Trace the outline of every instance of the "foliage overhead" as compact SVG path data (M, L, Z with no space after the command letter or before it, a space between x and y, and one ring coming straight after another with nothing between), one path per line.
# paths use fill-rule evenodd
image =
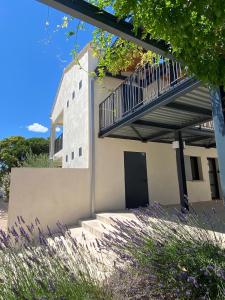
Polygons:
M25 139L24 137L20 136L11 136L13 137L6 138L2 140L0 140L0 173L8 172L10 171L12 167L19 167L26 157L26 154L31 152L37 155L43 153L48 153L49 151L49 143L48 139L40 138L35 138Z
M196 75L198 79L213 85L224 85L225 83L225 16L225 1L219 0L144 0L140 1L130 0L90 0L90 2L101 8L108 9L116 15L120 19L126 19L128 15L133 23L135 32L140 28L143 30L143 36L150 34L154 39L161 39L170 44L174 57L188 67L190 73ZM100 59L100 66L105 66L110 70L114 72L118 72L122 69L126 69L129 63L132 63L132 56L136 57L138 52L142 55L145 51L139 47L127 41L117 40L116 50L112 47L115 37L100 30L94 31L94 41L96 52ZM103 60L102 53L106 53Z

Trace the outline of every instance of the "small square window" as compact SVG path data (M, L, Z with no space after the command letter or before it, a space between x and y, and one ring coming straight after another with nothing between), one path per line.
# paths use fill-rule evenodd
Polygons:
M184 161L185 159L185 165L186 179L189 181L196 181L203 180L203 175L202 171L201 158L199 157L189 156L185 156Z
M79 83L79 91L82 87L82 79Z
M82 147L80 147L79 150L79 157L83 156L82 155Z
M198 180L202 179L200 177L200 170L199 161L198 157L190 157L191 166L192 174L192 179L194 180Z
M67 109L69 106L69 99L67 102Z
M66 155L66 159L65 159L67 163L68 161L68 155Z
M73 161L74 157L74 152L72 152L71 154L71 158Z

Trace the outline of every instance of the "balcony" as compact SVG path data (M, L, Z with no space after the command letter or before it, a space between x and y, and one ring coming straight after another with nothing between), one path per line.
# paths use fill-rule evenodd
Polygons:
M58 153L61 149L62 151L63 145L63 134L62 134L56 138L54 142L54 154Z
M174 62L164 62L158 65L150 65L148 64L138 70L128 78L110 95L99 105L100 121L100 130L103 130L119 122L124 118L138 110L142 107L149 103L157 100L159 96L178 86L184 81L189 79L186 75L184 70L182 70L180 63Z
M214 131L214 128L213 121L208 121L210 122L206 122L204 123L199 125L198 127L201 129L211 130Z
M210 147L215 145L214 130L213 132L211 105L209 91L207 87L199 81L192 77L187 76L184 68L182 68L180 63L172 61L167 62L163 61L159 64L155 65L148 64L143 67L138 69L129 77L124 81L99 105L99 136L124 139L137 140L144 142L153 141L151 142L171 143L174 139L175 131L181 131L186 144L197 146Z

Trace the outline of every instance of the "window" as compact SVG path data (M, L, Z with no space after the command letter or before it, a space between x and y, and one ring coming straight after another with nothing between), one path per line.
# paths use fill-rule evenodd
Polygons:
M66 155L66 159L65 157L66 162L68 162L68 155Z
M79 83L79 91L82 87L82 79Z
M67 109L69 106L69 99L67 102Z
M75 91L73 91L72 95L72 99L76 98L75 97Z
M80 147L79 150L79 157L83 156L82 155L82 147Z
M71 158L73 161L74 157L74 152L72 152L71 154Z
M201 159L200 157L190 156L185 156L185 163L186 179L189 181L194 181L203 180L202 167L201 163Z

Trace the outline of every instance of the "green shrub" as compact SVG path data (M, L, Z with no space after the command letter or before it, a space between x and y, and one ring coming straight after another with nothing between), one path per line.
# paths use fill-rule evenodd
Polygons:
M3 195L3 199L7 200L7 202L9 198L10 186L10 173L4 173L1 178L1 188Z
M26 159L23 163L23 167L36 168L53 168L58 166L56 162L51 159L50 159L48 154L41 154L37 155L32 153L28 153L27 155L26 153Z

